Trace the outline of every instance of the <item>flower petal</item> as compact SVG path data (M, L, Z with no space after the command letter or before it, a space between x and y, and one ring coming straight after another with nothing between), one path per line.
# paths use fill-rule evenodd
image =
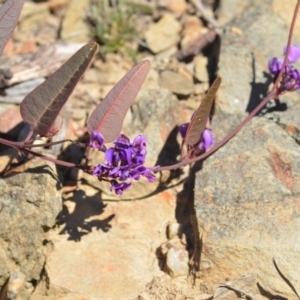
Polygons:
M299 59L300 55L300 47L299 47L296 45L290 45L289 50L288 56L288 60L290 63L294 63L295 62ZM287 49L287 47L284 47L284 54L286 53Z
M94 130L91 135L90 138L89 147L91 148L95 148L99 150L104 150L104 139L103 135L95 130Z
M140 152L145 149L146 149L147 141L145 136L140 134L141 135L139 135L134 139L133 143L133 147L136 152Z
M205 129L202 134L202 138L200 143L199 145L199 149L204 150L206 151L209 147L213 145L214 141L214 138L210 129Z
M111 186L110 190L112 191L116 191L114 192L118 195L120 195L124 192L123 191L128 189L131 185L131 183L125 183L127 182L119 183L118 182L114 180L111 182Z
M283 60L281 59L275 58L273 58L269 60L268 65L269 70L271 74L276 75L280 72L283 62Z
M188 127L190 123L185 123L183 124L178 126L179 133L181 134L182 138L185 138Z

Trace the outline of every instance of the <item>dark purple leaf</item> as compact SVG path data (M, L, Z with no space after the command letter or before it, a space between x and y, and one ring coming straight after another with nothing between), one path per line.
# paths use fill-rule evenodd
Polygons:
M219 87L221 82L221 78L219 77L218 77L209 89L201 103L199 107L195 112L193 116L189 126L185 137L184 142L186 145L193 146L199 143L201 139L201 136L203 132L206 127L206 123L211 111L211 108L217 91Z
M10 37L11 37L16 26L24 3L24 0L8 0L6 3L1 6L0 11L0 55L1 55Z
M133 102L139 91L150 69L150 62L146 60L139 63L124 76L112 89L92 113L87 122L88 129L90 134L95 130L99 131L103 135L105 142L111 142L116 139L121 131L123 121L130 106Z
M30 124L35 133L41 136L46 136L53 124L58 114L72 92L81 77L93 58L98 49L98 45L94 42L91 42L80 49L64 64L45 81L23 99L20 110L24 121Z

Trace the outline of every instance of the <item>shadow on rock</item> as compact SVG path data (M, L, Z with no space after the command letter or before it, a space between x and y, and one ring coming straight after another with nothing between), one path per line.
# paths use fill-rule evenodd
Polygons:
M166 141L163 147L158 156L158 158L155 164L155 165L166 166L174 164L178 162L177 157L180 153L180 147L177 141L178 128L179 127L175 126L168 136Z
M165 272L174 277L191 274L195 275L199 269L202 241L199 241L197 229L197 224L195 223L194 196L195 174L202 169L202 161L195 163L190 169L189 174L184 183L182 191L177 194L175 213L176 222L168 225L167 230L168 241L156 249L156 256L158 260L160 269Z
M267 95L269 88L270 85L272 84L273 80L272 76L268 73L263 71L263 75L265 79L266 79L264 83L258 82L257 82L255 74L255 59L253 53L252 56L252 71L253 69L252 76L252 82L250 83L251 87L251 93L250 93L248 105L246 110L249 114L250 113L259 105L263 98ZM273 103L269 102L260 112L260 114L264 114L273 112L274 111L284 111L288 108L287 107L286 103L281 103L277 98Z
M267 299L280 300L288 300L288 299L279 295L275 295L272 293L266 290L258 283L257 284L258 290L260 291L261 295L267 298Z
M91 197L86 196L86 194L82 190L78 190L71 198L66 199L61 212L57 218L57 226L64 226L62 230L58 234L68 234L69 236L68 240L80 241L82 236L86 235L94 229L99 230L106 232L111 228L110 221L116 216L113 214L102 220L97 219L104 211L107 204L103 203L98 194ZM88 219L94 216L95 218L88 221Z

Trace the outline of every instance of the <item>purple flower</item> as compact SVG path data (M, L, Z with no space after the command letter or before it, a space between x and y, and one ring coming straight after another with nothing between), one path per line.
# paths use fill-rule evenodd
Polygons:
M268 65L269 70L271 74L276 75L278 75L281 69L283 63L283 59L273 58L269 60Z
M288 61L285 66L283 71L281 80L278 92L280 93L286 91L294 91L300 89L300 78L299 71L290 63L293 63L297 61L300 57L300 47L299 47L295 45L291 45L289 49L288 57ZM273 58L269 60L268 65L269 70L271 74L273 74L276 78L279 74L283 64L283 59L275 58ZM284 53L286 53L288 47L284 47Z
M148 182L154 182L156 178L154 174L152 172L156 170L159 166L154 166L156 167L146 169L143 173L142 175L147 178Z
M299 59L300 55L300 47L299 47L296 45L290 45L289 50L288 56L288 60L290 63L294 63ZM286 54L287 47L284 47L284 54Z
M112 147L105 151L105 158L108 163L113 166L115 166L127 164L128 158L128 151L127 151L123 149L118 149Z
M200 142L198 147L200 150L204 150L206 151L209 147L213 145L214 141L214 138L210 129L205 129L202 134L201 142Z
M115 143L114 143L118 148L127 149L130 147L130 139L124 135L122 133L117 139Z
M207 129L204 129L203 133L202 133L200 142L194 147L197 149L206 151L209 147L213 145L214 141L214 139L211 130L206 128ZM190 123L185 123L179 126L178 127L180 135L181 133L182 138L185 138L187 131L188 128ZM207 119L207 123L206 126L209 126L209 119ZM200 152L199 151L195 151L196 154ZM193 119L193 116L192 117Z
M284 71L281 83L282 89L283 90L292 91L296 90L300 88L300 75L298 70L289 65L286 65L285 67L285 71Z
M97 165L94 170L92 174L95 176L99 177L103 177L108 176L111 171L113 167L106 165L102 163L101 163Z
M135 151L138 152L142 152L146 150L146 144L147 142L145 136L141 135L138 135L134 140L132 144Z
M105 151L105 157L106 163L101 163L96 166L92 174L100 179L110 180L111 184L111 191L115 191L116 194L122 194L124 190L128 189L132 184L126 180L139 180L142 175L150 182L154 182L156 176L152 173L158 167L150 168L146 168L144 165L146 154L146 138L142 135L137 136L132 143L131 143L129 138L124 135L120 135L114 143L114 147L111 147ZM117 181L121 181L121 184Z
M190 123L185 123L183 124L178 126L179 133L181 134L182 138L185 138L188 127Z
M111 186L110 190L113 191L115 191L116 194L119 195L123 194L124 190L127 190L131 185L131 183L125 183L127 182L119 183L118 182L114 180L112 181L111 182Z
M104 144L104 138L101 133L94 130L91 135L90 138L89 147L97 149L101 151L105 151L106 150Z

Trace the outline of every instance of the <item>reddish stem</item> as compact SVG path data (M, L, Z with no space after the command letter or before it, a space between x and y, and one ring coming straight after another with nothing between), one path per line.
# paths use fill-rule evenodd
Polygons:
M26 148L25 147L23 148L19 148L19 150L33 155L40 158L62 166L69 167L73 167L84 170L87 167L77 164L76 164L69 162L62 161L51 157L46 156L42 154Z
M86 166L83 166L69 162L67 162L48 157L40 153L34 151L27 148L27 145L24 145L24 142L17 142L11 141L4 139L0 138L0 143L17 149L20 151L22 151L33 155L43 159L54 163L60 165L67 167L73 167L81 169L86 169ZM34 145L29 145L29 147L36 146Z

